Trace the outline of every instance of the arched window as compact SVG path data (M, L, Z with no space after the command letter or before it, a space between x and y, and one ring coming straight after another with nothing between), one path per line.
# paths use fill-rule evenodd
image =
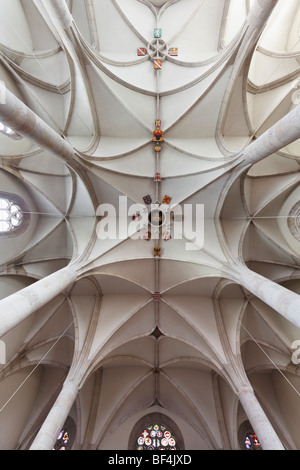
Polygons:
M246 450L262 450L262 447L260 443L258 438L253 430L249 421L244 421L246 422L242 423L239 429L239 440L241 448L241 449Z
M29 225L29 221L30 217L29 210L24 200L20 197L14 194L2 192L0 192L0 238L6 237L10 237L19 235L25 231Z
M15 140L19 140L23 138L22 137L9 127L4 124L0 121L0 132L5 135Z
M155 451L178 450L184 450L184 444L182 435L179 428L174 421L167 416L160 413L152 413L146 416L145 416L134 426L129 439L129 450L151 450Z
M63 428L57 437L56 443L55 444L53 450L71 450L72 447L75 439L76 430L76 426L73 420L69 417L66 422Z
M177 450L177 444L176 439L173 434L168 427L161 424L156 423L149 426L142 431L138 437L136 443L136 450Z
M54 449L55 450L67 450L69 442L70 442L70 434L67 428L64 428L60 433L55 444Z
M244 438L244 444L246 449L249 450L262 450L261 444L260 444L258 439L255 433L251 430L252 431L247 432Z

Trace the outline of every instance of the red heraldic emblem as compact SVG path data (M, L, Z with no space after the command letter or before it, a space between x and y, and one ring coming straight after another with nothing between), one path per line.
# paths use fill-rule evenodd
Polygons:
M151 232L149 231L143 235L143 240L150 241L151 239Z
M140 56L146 56L147 54L147 49L142 47L141 47L137 49L137 55Z
M163 131L160 129L155 129L155 131L153 133L153 141L158 142L162 142L164 140Z
M162 202L164 203L162 204L170 204L170 203L172 199L170 196L165 195Z
M159 59L155 59L154 62L154 69L158 69L156 70L162 69L162 61Z

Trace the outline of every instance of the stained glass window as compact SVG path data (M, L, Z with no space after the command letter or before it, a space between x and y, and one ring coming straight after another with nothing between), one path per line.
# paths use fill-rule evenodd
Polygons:
M14 133L14 131L10 128L7 126L5 126L1 121L0 123L0 130L1 132L6 134L9 135L13 135Z
M248 432L245 437L244 444L246 449L249 450L262 450L261 444L260 444L258 439L255 433L253 432Z
M13 231L21 225L23 217L23 215L20 207L12 201L8 199L4 198L0 198L0 233L4 233Z
M238 437L240 445L241 450L263 450L261 443L260 443L258 438L253 429L251 424L248 420L241 423L241 424L238 431Z
M7 126L1 122L0 123L0 133L1 133L9 137L15 139L13 140L18 140L22 139L22 136L18 134L8 126Z
M72 418L69 416L65 422L65 423L61 431L57 437L53 450L71 450L74 444L76 435L76 425Z
M176 450L176 440L171 431L167 427L158 424L154 424L147 427L141 432L137 439L136 444L136 450Z
M53 450L66 450L69 448L70 438L70 434L67 428L66 428L62 430L57 438L55 445Z

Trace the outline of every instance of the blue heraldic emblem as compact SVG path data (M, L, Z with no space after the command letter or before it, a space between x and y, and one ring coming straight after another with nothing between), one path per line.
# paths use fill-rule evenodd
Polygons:
M148 195L143 198L143 199L145 203L145 204L150 205L152 203L152 199L150 195Z

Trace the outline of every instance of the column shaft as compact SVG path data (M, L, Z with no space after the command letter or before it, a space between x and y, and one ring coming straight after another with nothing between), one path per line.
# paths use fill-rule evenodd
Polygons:
M14 327L51 300L72 284L76 279L77 276L75 268L68 266L44 278L21 290L5 298L0 301L0 337L1 337Z
M69 379L67 379L57 399L43 424L29 450L52 450L59 434L63 427L78 393L78 385Z
M41 147L48 150L65 161L71 161L74 157L74 152L73 147L46 123L40 118L0 82L0 94L5 99L0 101L0 121L12 129L20 135L31 140Z
M256 273L245 267L241 267L238 274L238 282L253 294L279 313L300 329L300 295L299 295L272 281Z
M263 27L270 16L275 7L279 0L256 0L251 9L247 19L249 26L250 31L253 31L257 29L261 32L261 28Z
M291 111L263 134L260 136L243 151L244 165L251 165L278 151L300 138L300 105L299 105Z
M67 30L71 27L73 23L73 19L71 14L65 1L66 0L43 0L43 3L50 17L53 22L58 29Z
M257 399L252 389L244 389L238 393L238 396L245 412L262 446L263 450L284 450L283 446Z

